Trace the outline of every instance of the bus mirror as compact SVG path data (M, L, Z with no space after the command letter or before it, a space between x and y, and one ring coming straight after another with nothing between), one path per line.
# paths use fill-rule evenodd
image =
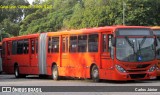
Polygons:
M114 45L115 47L116 42L115 37L112 37L111 42L113 47Z

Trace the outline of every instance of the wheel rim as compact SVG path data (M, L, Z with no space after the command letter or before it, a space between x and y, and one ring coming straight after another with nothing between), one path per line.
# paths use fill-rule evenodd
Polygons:
M56 79L57 77L57 70L55 68L53 71L53 79Z
M94 69L93 72L93 77L96 78L98 77L98 69Z
M18 76L18 69L16 67L15 72L15 76Z

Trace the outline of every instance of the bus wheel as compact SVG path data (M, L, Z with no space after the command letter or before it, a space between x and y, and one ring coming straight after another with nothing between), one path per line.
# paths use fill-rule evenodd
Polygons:
M57 65L54 65L52 68L52 79L54 80L58 80L58 70Z
M14 69L14 73L16 78L20 78L19 69L17 65L16 65Z
M99 80L99 74L98 67L95 65L94 65L91 70L91 75L92 79L94 82L98 82Z

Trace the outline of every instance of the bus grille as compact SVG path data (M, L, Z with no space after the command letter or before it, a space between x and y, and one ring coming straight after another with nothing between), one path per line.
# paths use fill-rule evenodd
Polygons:
M127 70L127 72L143 72L147 70L145 70Z
M136 68L145 68L149 66L151 64L141 64L136 66L138 67Z
M130 74L130 77L133 79L139 78L143 78L147 75L145 74Z

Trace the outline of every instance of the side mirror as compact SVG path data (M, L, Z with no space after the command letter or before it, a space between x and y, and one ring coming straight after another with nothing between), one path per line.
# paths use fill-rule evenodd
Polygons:
M112 46L116 47L115 46L116 44L116 40L115 37L112 37L111 40Z

